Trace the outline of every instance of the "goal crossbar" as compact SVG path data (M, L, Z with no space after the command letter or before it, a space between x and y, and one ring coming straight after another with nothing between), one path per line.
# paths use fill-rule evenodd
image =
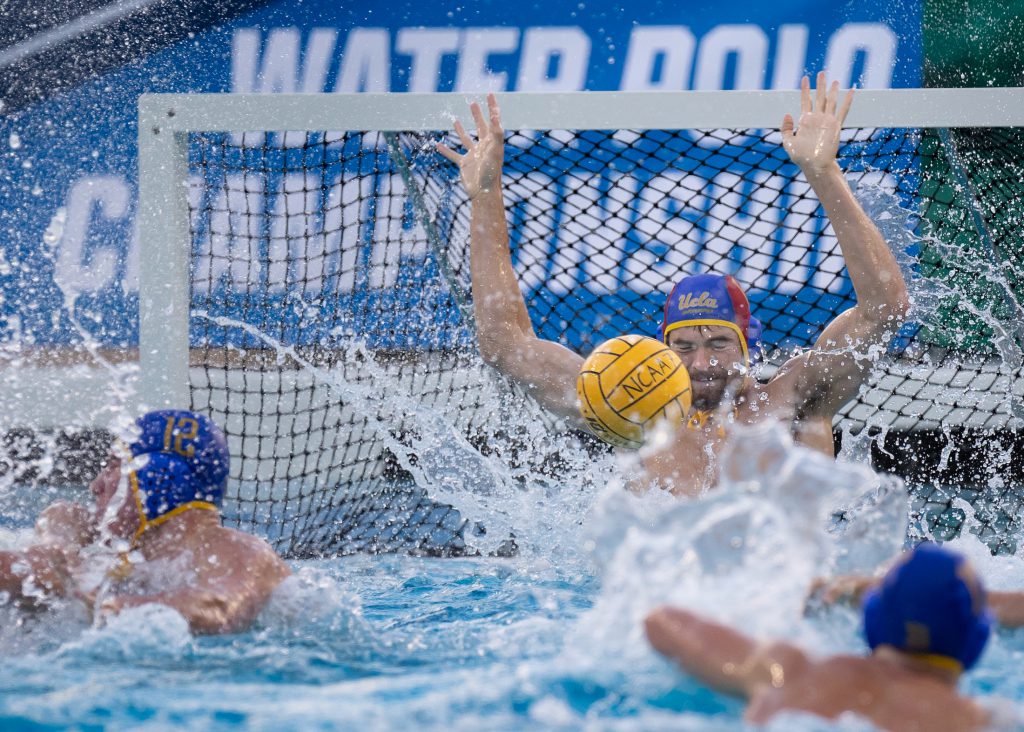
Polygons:
M139 100L139 135L194 131L274 131L301 130L450 131L455 120L468 118L467 103L482 100L483 94L444 93L362 94L145 94ZM776 128L784 114L799 111L799 91L682 91L656 92L500 93L497 97L506 129L663 129ZM852 127L999 127L1019 125L1024 114L1024 88L960 88L956 89L896 89L859 91L844 126Z

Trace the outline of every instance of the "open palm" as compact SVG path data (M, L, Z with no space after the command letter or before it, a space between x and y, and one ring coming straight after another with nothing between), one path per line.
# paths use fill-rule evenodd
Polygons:
M438 152L452 162L459 166L462 183L470 199L484 192L496 189L500 183L501 173L503 164L504 132L501 126L500 113L494 94L489 94L487 100L489 120L485 120L480 104L474 102L470 106L476 126L477 138L476 142L468 135L461 122L456 121L454 127L466 152L462 156L442 143L437 144Z
M834 163L838 149L840 132L852 101L853 91L849 90L843 100L841 107L837 110L839 91L838 81L828 87L824 71L817 75L815 97L812 101L808 77L804 77L801 84L801 114L798 127L794 128L794 121L792 115L786 114L781 127L783 145L791 160L805 170L824 168Z

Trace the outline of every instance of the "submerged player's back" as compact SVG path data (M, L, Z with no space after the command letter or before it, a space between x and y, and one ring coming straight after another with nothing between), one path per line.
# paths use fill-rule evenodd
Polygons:
M777 683L762 686L751 697L746 716L749 721L760 724L785 711L803 711L831 719L847 714L854 714L869 720L879 728L896 732L922 731L935 732L963 732L985 729L989 722L989 714L974 701L958 694L954 684L928 669L928 662L893 652L877 652L869 657L839 656L809 662Z

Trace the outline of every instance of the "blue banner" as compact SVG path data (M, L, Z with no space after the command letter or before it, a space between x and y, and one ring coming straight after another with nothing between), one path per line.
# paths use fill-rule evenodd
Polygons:
M922 73L920 1L846 5L841 9L809 0L754 4L745 2L685 3L651 2L628 7L606 0L505 4L482 2L463 7L407 1L338 3L314 0L302 3L276 2L194 35L47 100L4 116L0 122L3 175L0 184L0 340L17 347L73 345L86 333L108 348L137 345L138 239L136 228L136 101L146 92L433 92L727 89L794 88L804 73L825 67L842 84L873 88L920 86ZM395 290L379 299L402 301L409 291Z

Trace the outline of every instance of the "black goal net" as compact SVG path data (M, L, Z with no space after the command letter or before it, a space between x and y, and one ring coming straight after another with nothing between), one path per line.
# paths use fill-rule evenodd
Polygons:
M193 405L224 423L233 448L231 521L269 535L285 555L308 556L363 551L406 551L443 554L509 550L512 531L471 520L450 500L496 464L504 467L485 480L515 480L563 459L575 443L542 439L544 416L476 356L468 264L469 207L453 167L434 151L442 133L293 132L190 135L190 208L193 245L191 343ZM782 150L777 131L721 129L696 131L514 131L507 133L504 184L513 260L537 334L585 354L604 339L627 332L657 336L664 299L679 276L709 271L733 275L743 284L764 327L762 377L815 340L826 323L856 302L835 237L811 190ZM958 497L977 507L975 529L996 551L1013 550L1018 485L1010 479L1022 406L1019 282L1022 136L1017 129L862 129L845 131L839 162L862 204L879 226L904 269L914 298L912 320L897 333L863 392L843 409L834 427L845 451L874 451L877 463L897 450L916 454L903 468L932 462L936 470L911 477L912 505L922 531L943 539L956 534L965 518ZM965 435L991 446L979 468L966 458Z

